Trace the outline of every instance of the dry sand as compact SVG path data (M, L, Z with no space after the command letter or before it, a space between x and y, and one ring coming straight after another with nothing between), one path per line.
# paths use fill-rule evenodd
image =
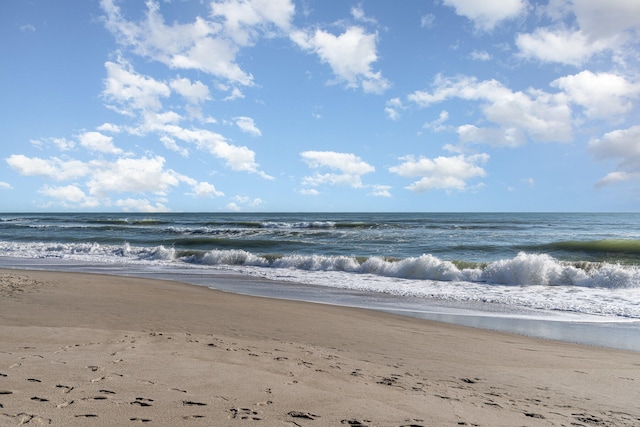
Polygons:
M372 311L236 295L173 282L97 275L0 270L0 426L29 425L92 426L160 425L165 426L233 426L238 425L281 426L640 426L640 353L574 345L396 316Z

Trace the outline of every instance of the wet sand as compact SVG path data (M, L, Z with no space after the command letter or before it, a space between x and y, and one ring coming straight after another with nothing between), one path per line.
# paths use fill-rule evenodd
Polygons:
M237 295L174 282L90 274L0 270L0 426L27 425L93 426L145 424L149 425L226 426L253 424L268 426L450 426L640 426L640 353L577 345L458 326L365 310Z

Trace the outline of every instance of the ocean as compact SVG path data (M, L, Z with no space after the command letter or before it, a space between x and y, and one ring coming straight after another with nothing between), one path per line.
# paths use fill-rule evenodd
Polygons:
M118 213L0 214L0 267L96 272L172 279L234 292L356 306L543 337L640 351L640 214L630 213L168 213L146 214Z

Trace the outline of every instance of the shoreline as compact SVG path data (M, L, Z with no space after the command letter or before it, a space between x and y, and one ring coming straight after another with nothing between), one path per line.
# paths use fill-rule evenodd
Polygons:
M428 320L565 342L640 352L640 320L612 321L595 317L587 317L563 313L527 311L505 311L505 307L488 304L446 302L430 300L425 307L425 300L420 298L414 301L410 298L381 293L371 293L345 289L301 284L294 282L259 278L238 273L195 269L187 267L165 267L159 270L142 265L127 265L126 269L121 265L89 263L56 259L54 263L39 259L0 257L0 268L27 270L106 274L122 277L135 277L173 281L190 285L195 285L241 295L249 295L284 300L302 301L346 307L360 308Z
M566 343L436 322L363 309L234 294L177 282L96 274L0 269L0 425L19 425L25 421L74 426L126 424L139 421L153 425L239 425L248 420L263 421L262 425L344 425L393 426L420 425L539 426L599 423L603 425L634 426L640 422L640 411L634 409L640 387L637 353Z

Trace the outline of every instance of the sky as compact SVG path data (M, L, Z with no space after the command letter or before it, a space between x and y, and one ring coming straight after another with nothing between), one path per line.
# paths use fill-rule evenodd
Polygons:
M384 0L162 0L134 1L112 0L8 0L0 2L0 201L0 212L78 211L172 212L489 211L640 211L640 2L636 0L406 0L393 2Z

